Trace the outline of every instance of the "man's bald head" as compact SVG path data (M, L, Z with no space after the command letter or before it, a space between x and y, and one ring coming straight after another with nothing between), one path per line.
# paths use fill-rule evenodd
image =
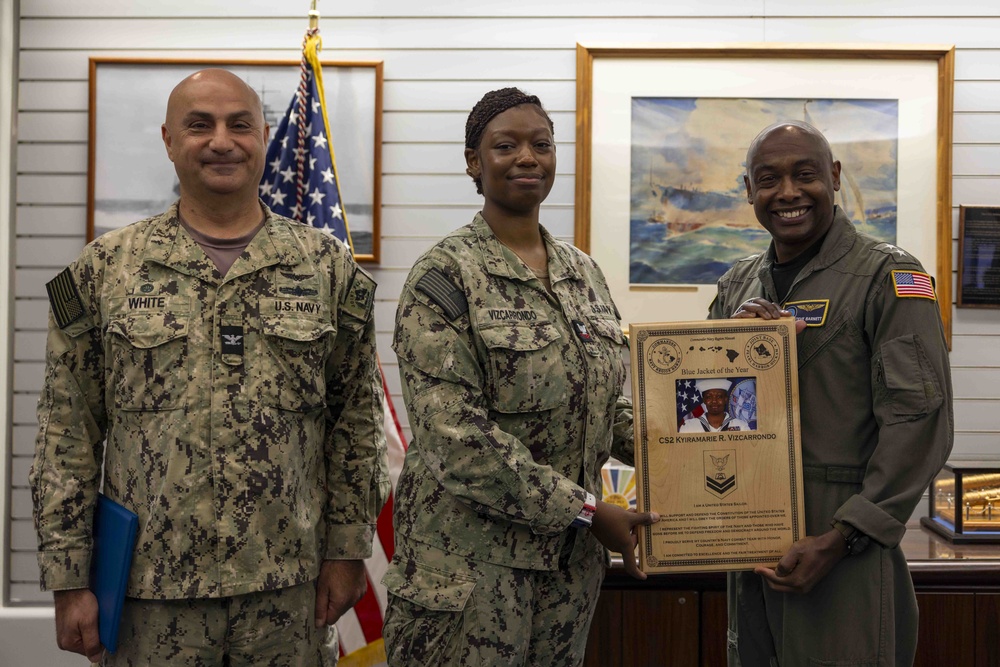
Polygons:
M175 86L168 98L166 113L166 121L169 122L172 110L175 114L186 95L192 88L218 85L231 86L246 93L254 102L254 108L260 112L261 119L263 119L263 105L257 92L242 79L231 72L220 68L207 68L194 73L184 79Z
M815 139L822 152L827 156L831 165L834 160L829 143L823 134L813 126L803 121L790 120L777 122L763 129L751 143L746 155L746 174L751 175L753 167L753 163L761 144L773 134L784 133L800 133Z
M841 164L833 159L829 144L820 132L809 124L795 121L786 121L766 127L753 141L747 154L747 170L744 179L748 199L759 222L771 234L777 262L788 262L823 238L832 225L836 210L835 196L840 187Z
M257 206L258 187L264 168L264 160L269 134L260 99L256 92L235 74L221 69L206 69L195 73L181 81L169 95L165 120L161 132L168 156L174 164L180 184L182 206L189 206L199 201L206 209L241 202L249 210Z

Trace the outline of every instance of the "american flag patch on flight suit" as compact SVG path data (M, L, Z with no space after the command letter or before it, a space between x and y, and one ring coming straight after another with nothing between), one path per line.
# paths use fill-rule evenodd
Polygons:
M913 271L909 271L893 270L892 275L893 285L897 297L910 297L927 298L932 300L936 300L934 289L933 280L929 274Z

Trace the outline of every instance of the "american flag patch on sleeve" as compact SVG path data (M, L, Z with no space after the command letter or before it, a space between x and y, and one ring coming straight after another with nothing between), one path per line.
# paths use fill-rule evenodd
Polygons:
M70 269L66 268L58 275L46 284L46 290L49 298L51 309L58 327L63 329L85 316L85 312Z
M930 275L922 272L894 270L892 273L892 280L895 291L897 297L911 297L924 298L936 300L934 289L933 281Z

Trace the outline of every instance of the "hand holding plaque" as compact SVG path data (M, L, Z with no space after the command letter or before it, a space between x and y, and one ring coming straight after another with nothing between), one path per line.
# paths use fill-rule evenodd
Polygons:
M638 510L659 512L661 522L639 530L640 564L644 572L743 570L775 563L804 533L796 352L794 320L739 319L680 323L630 325L635 431Z

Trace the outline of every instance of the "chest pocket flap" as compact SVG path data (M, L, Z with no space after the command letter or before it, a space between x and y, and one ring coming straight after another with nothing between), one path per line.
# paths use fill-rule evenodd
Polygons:
M548 321L509 322L480 324L479 334L487 350L487 397L496 411L503 413L517 413L550 410L567 402L567 379L562 357L561 332Z
M589 321L595 333L617 345L626 345L627 341L624 333L620 325L617 321L593 317L589 317Z
M116 299L111 302L112 310L107 329L109 343L108 350L116 405L119 409L141 411L174 409L181 406L189 379L188 354L189 299L170 299L161 310L145 310L121 311L124 301Z
M266 316L261 318L265 356L256 361L265 403L287 410L308 412L325 406L326 384L325 373L327 356L330 351L335 328L330 321L290 314L286 315Z

